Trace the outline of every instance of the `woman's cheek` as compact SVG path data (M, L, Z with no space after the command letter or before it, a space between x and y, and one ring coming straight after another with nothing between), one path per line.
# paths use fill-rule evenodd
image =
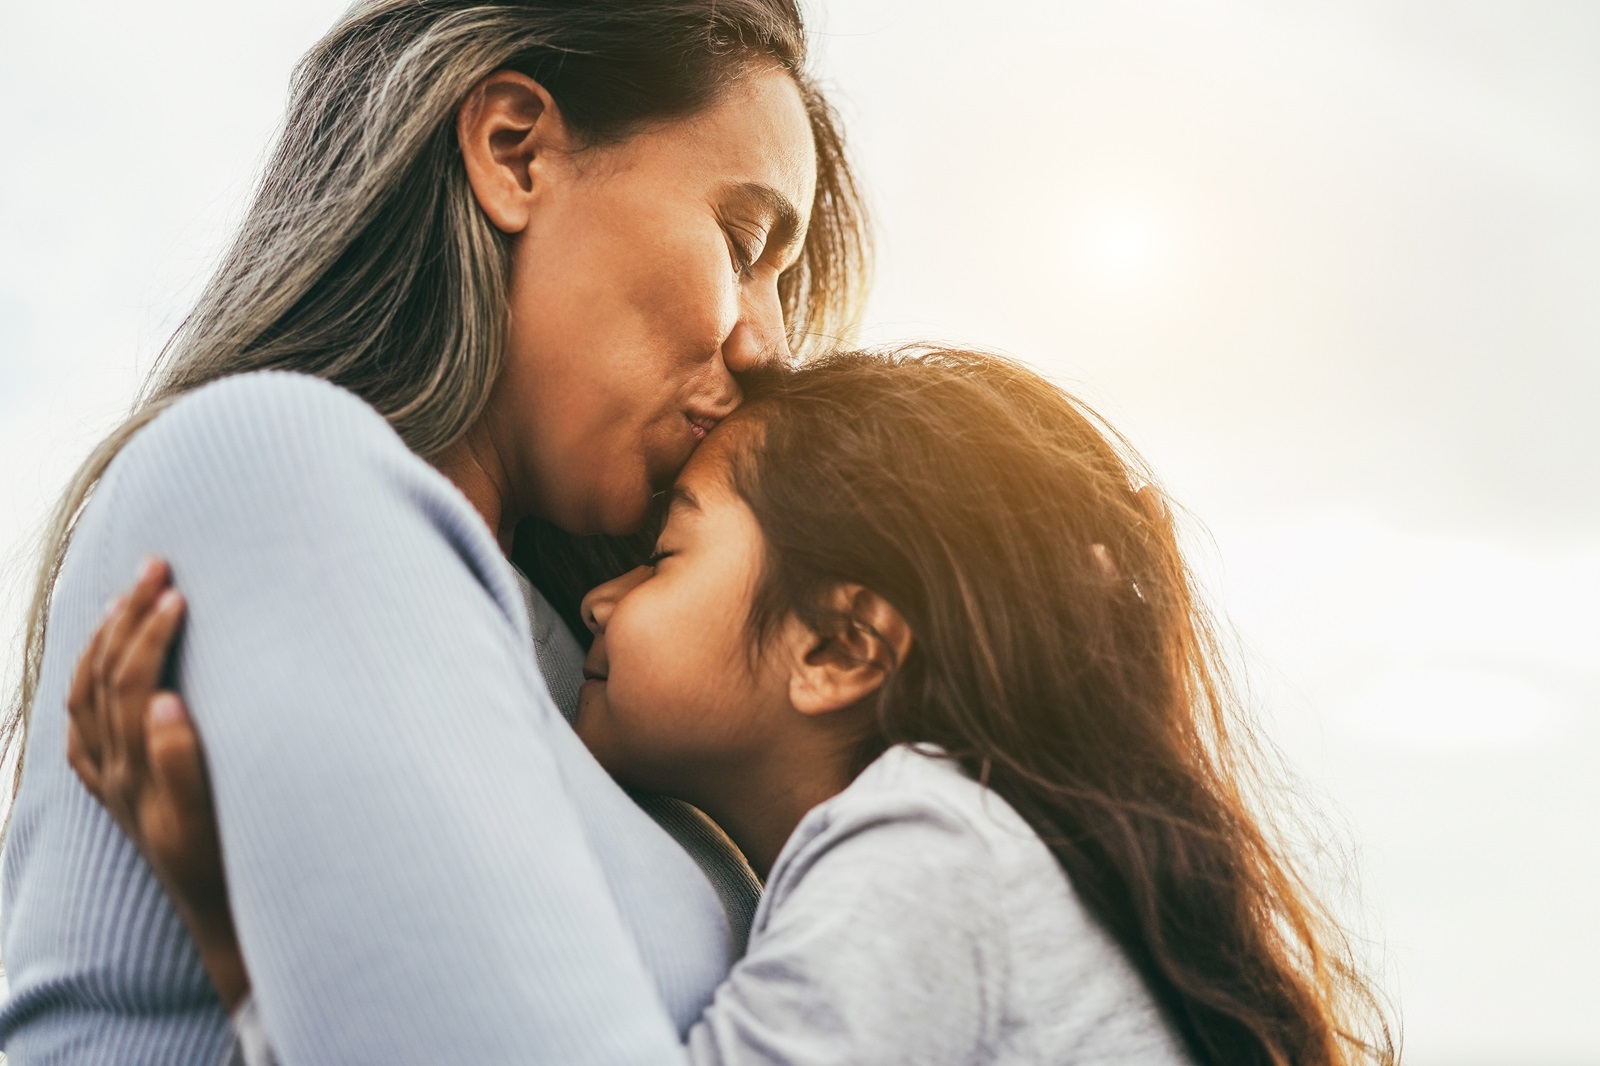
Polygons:
M718 351L739 320L740 312L740 287L724 242L719 235L714 244L697 248L675 262L665 276L675 279L676 283L660 302L682 325L686 336L696 338L693 346L713 352Z

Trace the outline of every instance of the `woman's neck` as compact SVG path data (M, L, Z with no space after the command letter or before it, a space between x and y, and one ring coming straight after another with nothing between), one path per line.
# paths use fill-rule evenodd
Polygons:
M500 460L499 453L481 430L481 423L455 443L433 458L432 465L455 484L493 532L503 552L509 555L516 526L521 516L510 513L507 503L511 498L509 482L504 464Z

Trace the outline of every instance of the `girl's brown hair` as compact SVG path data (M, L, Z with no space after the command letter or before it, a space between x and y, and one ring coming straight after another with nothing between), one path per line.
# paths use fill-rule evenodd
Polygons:
M1213 632L1178 550L1170 518L1129 447L1085 406L1017 363L974 352L925 348L837 355L764 384L736 418L755 428L733 465L733 485L753 510L769 543L766 569L751 617L758 647L773 623L792 613L822 634L849 623L828 609L835 583L860 583L890 600L914 631L913 647L878 696L879 733L860 754L863 762L891 743L936 744L1017 809L1051 848L1081 899L1133 960L1158 1003L1201 1063L1312 1066L1396 1060L1384 1014L1344 937L1250 807L1253 737L1229 692Z

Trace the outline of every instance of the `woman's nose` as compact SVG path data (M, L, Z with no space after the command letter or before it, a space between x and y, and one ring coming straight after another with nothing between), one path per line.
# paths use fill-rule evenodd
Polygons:
M625 574L590 590L581 603L580 612L586 627L597 636L602 635L616 605L625 595L653 573L649 566L640 566Z
M743 313L724 345L724 362L730 372L738 374L772 362L785 363L791 356L781 302L775 283L758 292L751 293Z

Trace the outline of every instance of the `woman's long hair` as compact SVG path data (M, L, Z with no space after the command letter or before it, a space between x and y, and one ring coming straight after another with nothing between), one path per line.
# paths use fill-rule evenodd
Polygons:
M1195 595L1167 513L1130 448L1082 404L1020 365L980 353L925 348L836 355L763 385L735 418L753 428L733 462L732 484L753 511L770 546L751 621L758 648L775 623L792 613L823 635L850 623L828 609L835 583L860 583L888 599L910 623L914 645L877 697L878 732L859 753L863 764L890 743L936 744L1016 808L1050 847L1083 902L1129 955L1164 1012L1199 1061L1220 1066L1325 1066L1396 1059L1383 1011L1347 941L1251 806L1259 747L1226 682L1212 627Z
M806 73L806 39L795 0L363 0L304 57L294 75L285 124L243 224L189 316L165 347L133 411L79 467L47 526L27 617L21 684L0 722L0 741L18 759L13 788L19 785L29 709L37 689L51 597L77 516L110 461L136 432L183 394L228 375L269 368L312 374L347 388L376 408L419 456L433 457L459 439L482 411L499 373L507 321L508 241L483 217L467 182L455 131L456 109L479 80L498 69L516 69L544 84L570 124L593 145L621 141L648 121L693 114L758 63L776 63L796 80L808 111L817 154L818 179L809 231L799 262L778 281L793 350L815 349L849 326L864 288L869 249L864 214L835 115ZM566 554L576 566L594 553L582 545Z

